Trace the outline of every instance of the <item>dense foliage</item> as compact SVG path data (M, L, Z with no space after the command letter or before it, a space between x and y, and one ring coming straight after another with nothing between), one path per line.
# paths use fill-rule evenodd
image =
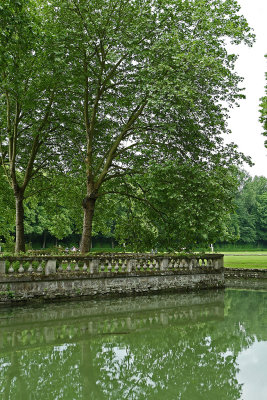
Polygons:
M265 96L260 99L260 121L262 122L264 131L263 130L263 135L266 136L267 136L267 83L265 86ZM267 80L267 73L265 74L266 78L266 82ZM267 53L265 56L266 60L267 58ZM265 144L266 145L267 145L266 141Z
M236 206L235 214L232 214L230 220L227 225L229 232L231 232L231 241L243 244L254 243L261 244L267 244L267 178L260 176L256 176L252 179L248 174L244 174L241 177L239 192L237 194L235 202Z

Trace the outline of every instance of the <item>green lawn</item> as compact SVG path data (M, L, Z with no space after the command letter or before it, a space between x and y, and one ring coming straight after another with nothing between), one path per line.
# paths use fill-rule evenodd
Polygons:
M224 260L224 265L225 267L236 268L267 268L267 252L260 252L255 254L255 252L229 253L225 252L224 255L225 255Z

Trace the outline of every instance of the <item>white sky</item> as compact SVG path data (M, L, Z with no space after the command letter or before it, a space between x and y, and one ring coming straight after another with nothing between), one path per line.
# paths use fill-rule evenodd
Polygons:
M229 127L232 131L232 134L227 136L226 141L229 142L234 141L238 146L240 151L247 155L251 156L252 160L255 164L252 168L245 167L252 176L257 175L263 175L267 177L267 150L264 146L264 140L267 140L262 134L263 128L259 120L259 99L264 96L265 78L265 72L267 72L267 64L264 56L267 52L267 0L237 0L241 6L241 12L246 18L250 26L253 28L256 35L256 41L252 48L242 45L233 47L235 53L240 54L236 64L236 69L240 76L244 77L243 85L246 89L245 94L247 98L240 101L240 106L230 111Z

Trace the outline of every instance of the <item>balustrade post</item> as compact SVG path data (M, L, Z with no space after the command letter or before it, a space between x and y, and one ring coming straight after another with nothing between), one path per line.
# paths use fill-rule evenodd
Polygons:
M46 276L51 274L55 274L56 272L56 260L49 260L46 262L45 269L45 274Z
M163 258L160 263L160 270L162 271L166 271L168 268L170 260L167 258Z
M137 261L136 259L130 259L128 260L127 261L127 272L133 272L135 269Z
M224 257L218 259L216 259L214 263L215 267L215 269L219 269L224 268Z
M0 275L3 274L5 274L6 270L6 261L2 261L1 259L0 264Z
M99 268L99 260L97 259L91 259L89 262L89 269L91 274L99 272L98 270Z

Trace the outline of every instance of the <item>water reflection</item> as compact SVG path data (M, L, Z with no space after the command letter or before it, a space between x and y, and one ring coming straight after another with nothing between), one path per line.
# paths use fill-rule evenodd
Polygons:
M267 313L266 308L267 292L223 290L219 291L205 291L198 294L178 294L108 300L64 303L34 307L6 308L0 310L0 399L45 399L90 399L94 400L111 399L180 399L184 400L205 399L221 399L230 400L241 399L243 391L243 377L239 370L240 356L244 350L249 349L259 341L266 340Z

